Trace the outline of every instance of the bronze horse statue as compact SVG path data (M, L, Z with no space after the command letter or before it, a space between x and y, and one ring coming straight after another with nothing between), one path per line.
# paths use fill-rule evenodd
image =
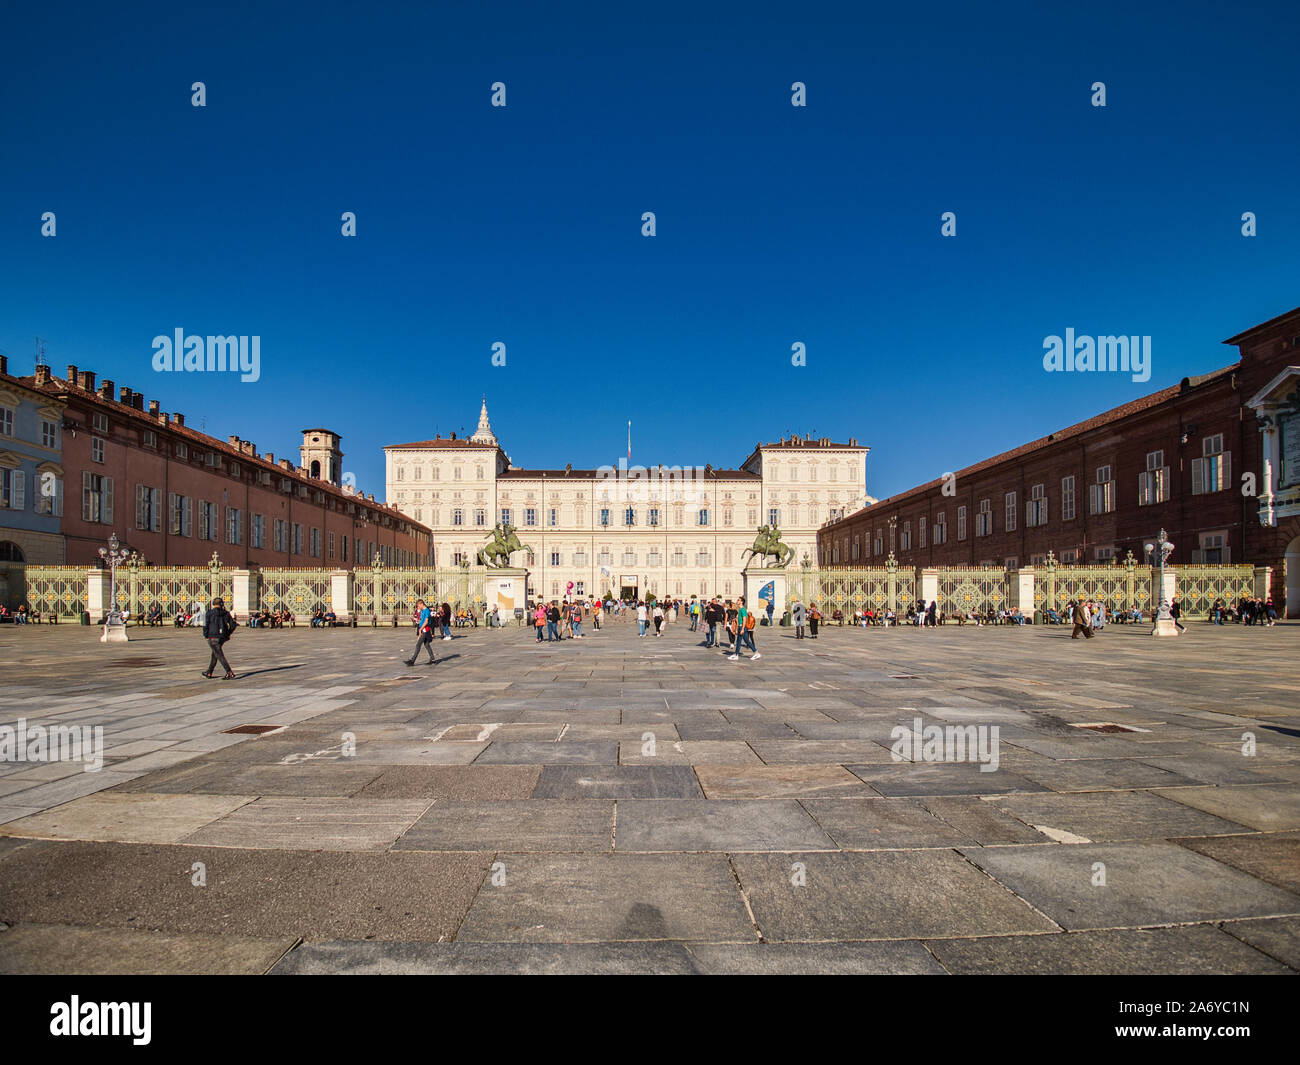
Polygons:
M781 531L775 526L761 525L758 530L758 534L751 548L742 553L742 560L748 555L764 559L763 568L784 568L795 553L789 546L781 542ZM770 567L766 561L769 557L776 560Z

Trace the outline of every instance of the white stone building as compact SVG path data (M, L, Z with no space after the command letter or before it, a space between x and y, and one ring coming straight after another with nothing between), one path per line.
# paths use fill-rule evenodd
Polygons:
M816 560L816 531L830 517L850 513L872 501L865 493L865 446L798 437L758 445L739 468L607 466L601 469L531 469L515 467L493 434L484 400L477 431L468 439L440 438L386 447L386 500L433 531L435 565L448 566L475 559L479 549L492 539L496 522L509 522L530 551L516 552L510 563L528 569L530 593L548 598L581 595L729 596L742 594L741 572L760 525L776 522L797 566L804 556Z

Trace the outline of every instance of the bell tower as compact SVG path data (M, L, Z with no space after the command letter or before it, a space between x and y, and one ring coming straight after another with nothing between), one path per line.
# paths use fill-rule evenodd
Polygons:
M306 470L309 477L325 481L336 486L341 486L343 454L340 447L341 437L332 431L322 428L302 430L303 441L300 447L300 465Z

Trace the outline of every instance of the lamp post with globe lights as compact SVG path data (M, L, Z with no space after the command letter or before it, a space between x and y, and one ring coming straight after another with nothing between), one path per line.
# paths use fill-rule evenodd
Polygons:
M115 533L110 535L107 548L99 548L98 553L110 570L110 608L107 613L100 642L128 642L125 623L118 609L116 601L116 568L127 560L131 553L121 546Z
M1157 614L1151 636L1178 636L1178 629L1175 620L1170 612L1170 604L1166 593L1165 576L1165 565L1174 548L1173 544L1167 540L1166 530L1161 528L1155 541L1145 543L1144 548L1146 555L1158 568L1158 578L1159 585Z

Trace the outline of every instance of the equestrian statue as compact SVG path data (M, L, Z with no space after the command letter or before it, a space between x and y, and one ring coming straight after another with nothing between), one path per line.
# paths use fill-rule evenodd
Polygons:
M507 568L510 564L510 555L515 551L525 550L531 553L533 549L530 545L522 544L518 539L515 527L508 523L499 522L495 527L492 541L479 550L476 556L478 563L489 568Z
M755 558L765 559L762 568L785 568L794 554L794 550L781 541L781 532L776 525L761 525L756 538L751 548L742 553L742 559L751 553ZM769 557L776 560L770 565L766 561Z

